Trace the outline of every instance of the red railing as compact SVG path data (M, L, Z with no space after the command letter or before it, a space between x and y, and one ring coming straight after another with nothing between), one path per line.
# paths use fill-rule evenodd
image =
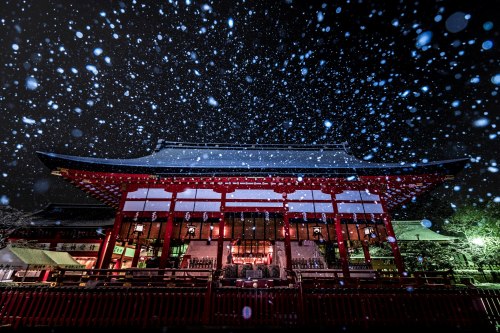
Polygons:
M34 327L97 328L135 328L142 329L172 327L227 327L231 328L252 327L299 328L355 329L390 329L406 327L412 328L454 330L458 328L471 331L494 332L500 323L500 290L486 290L446 285L410 285L406 287L396 286L357 286L351 283L329 287L325 285L318 286L299 280L288 287L279 286L265 288L243 287L221 287L210 278L191 287L184 287L190 278L170 279L162 287L146 285L157 283L158 275L152 274L152 280L139 282L145 286L116 287L111 284L91 287L65 286L22 286L0 287L0 325L16 329ZM99 274L106 279L115 275Z
M352 329L385 328L406 327L424 329L448 328L453 331L457 329L474 331L482 329L493 332L495 325L500 324L500 291L441 289L413 289L371 288L355 289L337 289L309 290L303 292L304 308L303 318L307 318L307 325L337 328L348 327Z
M383 286L394 287L406 287L411 286L415 287L430 286L452 286L454 283L454 278L452 272L448 271L419 271L403 276L396 272L386 272L367 269L350 269L350 277L344 277L342 271L337 269L309 269L305 270L295 270L293 273L297 280L301 282L306 287L316 288L343 287L361 287L366 286L379 287Z
M299 299L300 295L295 288L280 287L276 288L238 288L230 287L228 288L217 288L212 296L211 303L212 304L210 325L219 326L244 327L255 327L263 325L267 327L295 327L299 325Z
M170 326L177 327L188 325L197 326L202 325L206 288L119 288L111 287L105 288L85 289L74 287L18 287L3 289L1 294L0 317L0 325L14 328L47 326L52 327L132 327L141 328Z
M131 269L59 269L53 273L50 280L54 286L83 286L92 287L115 286L115 287L122 286L126 287L137 286L157 287L174 286L178 287L183 286L187 287L198 286L206 286L207 282L212 279L215 272L211 269L138 269Z

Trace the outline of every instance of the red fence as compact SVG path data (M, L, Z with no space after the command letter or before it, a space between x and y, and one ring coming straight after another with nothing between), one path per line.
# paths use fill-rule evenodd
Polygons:
M72 287L42 288L22 287L3 289L0 301L0 321L3 326L12 326L13 328L42 326L85 327L135 327L139 328L190 325L201 325L206 288L172 288L168 289L132 288L109 288L87 289Z
M280 287L265 289L261 288L257 289L245 288L220 288L216 289L212 296L212 300L211 317L210 324L217 326L246 327L262 326L271 327L296 327L299 323L299 294L295 288L290 288Z
M227 287L217 288L205 287L177 288L117 287L91 288L67 287L5 287L0 290L0 326L18 328L47 326L54 327L92 328L121 327L144 329L168 327L231 327L235 328L264 326L269 327L306 327L352 329L408 327L413 328L441 328L451 330L460 329L494 333L500 322L500 290L488 290L452 288L417 288L408 290L404 288L348 288L310 289L278 287L274 288L245 288Z
M368 288L364 289L309 290L303 294L304 306L304 315L309 325L329 327L348 327L362 330L376 327L381 329L399 327L417 327L421 329L430 329L443 328L467 330L475 331L481 329L491 330L500 323L500 291L441 289L399 289Z

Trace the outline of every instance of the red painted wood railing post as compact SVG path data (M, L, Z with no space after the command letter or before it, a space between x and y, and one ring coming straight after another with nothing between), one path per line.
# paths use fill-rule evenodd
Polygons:
M305 316L304 309L304 302L303 287L301 279L299 275L298 284L298 312L298 322L300 326L304 326L304 320Z
M212 293L213 283L212 278L213 274L212 272L209 276L207 283L207 289L204 298L204 305L202 319L202 324L205 325L209 325L210 323L211 313L212 315L211 310L213 309L213 305L212 304L213 300Z

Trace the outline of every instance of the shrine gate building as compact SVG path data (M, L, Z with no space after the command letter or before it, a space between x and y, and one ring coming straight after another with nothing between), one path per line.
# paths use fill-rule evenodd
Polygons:
M468 159L457 159L424 163L374 163L358 159L350 153L346 143L330 145L245 145L178 143L160 140L153 154L144 157L131 159L109 159L71 156L52 153L38 152L39 157L51 171L102 202L116 209L115 225L107 233L96 264L96 268L112 268L135 267L151 259L158 259L159 268L205 263L218 270L229 264L275 265L285 270L292 270L297 267L338 268L347 278L353 265L349 255L355 251L363 254L365 267L370 267L372 249L383 247L391 250L395 267L401 275L405 269L391 223L390 210L454 177L464 166ZM131 253L129 262L125 264L126 250ZM181 255L190 260L180 261Z

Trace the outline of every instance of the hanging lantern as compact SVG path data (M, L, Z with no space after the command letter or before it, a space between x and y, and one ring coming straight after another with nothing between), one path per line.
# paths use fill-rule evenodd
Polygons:
M134 232L138 234L138 235L142 233L144 230L144 225L141 223L137 223L134 228Z
M321 217L322 223L323 221L326 225L327 221L326 215L327 214L323 213L322 212Z
M265 221L268 222L270 221L269 212L267 211L265 211Z
M205 212L203 214L203 222L206 222L208 219L208 214L209 213Z
M244 214L242 211L240 214L240 221L243 222L244 222Z
M195 234L196 227L193 225L188 225L187 228L187 233L191 236Z
M316 236L320 236L321 234L321 226L314 226L313 229L313 235Z
M152 212L152 216L151 219L153 222L156 221L157 217L157 212Z
M358 219L357 221L357 215L355 212L353 215L353 220L354 224L357 224Z
M307 216L306 212L304 212L302 213L303 219L304 220L302 221L307 222Z
M133 221L137 221L139 216L139 212L136 212L134 217L133 220Z
M185 215L185 220L188 221L190 220L190 216L191 217L189 212L186 212Z

